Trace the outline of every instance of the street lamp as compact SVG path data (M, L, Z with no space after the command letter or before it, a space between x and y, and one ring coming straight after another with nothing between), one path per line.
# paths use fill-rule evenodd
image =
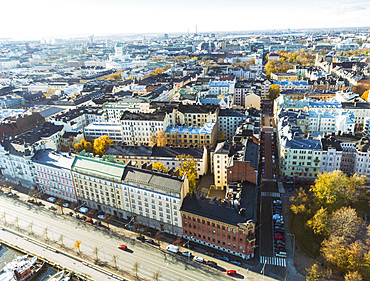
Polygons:
M267 259L265 259L263 267L260 273L263 273L263 279L264 281L264 276L265 264L266 266Z
M295 244L295 235L290 233L288 233L286 234L293 237L293 258L294 260L294 256Z

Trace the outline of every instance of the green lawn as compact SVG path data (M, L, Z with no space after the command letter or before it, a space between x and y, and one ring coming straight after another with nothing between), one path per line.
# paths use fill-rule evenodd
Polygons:
M292 218L291 225L291 229L296 237L296 241L311 257L316 258L320 255L320 246L322 241L316 236L315 236L313 232L305 226L305 223L302 216L298 215L293 215Z

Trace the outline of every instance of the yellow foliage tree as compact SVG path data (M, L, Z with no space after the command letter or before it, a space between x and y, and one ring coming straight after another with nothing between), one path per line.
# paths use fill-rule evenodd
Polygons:
M98 138L94 140L94 153L95 155L99 155L101 157L105 152L113 143L113 141L106 135L103 136Z
M251 65L255 65L255 58L252 58L250 62L248 63Z
M74 247L80 254L80 246L82 242L81 240L76 240L74 246Z
M366 101L368 100L369 90L368 90L364 92L361 97L362 98Z
M269 88L269 93L268 98L272 101L276 99L280 94L280 85L271 85L270 90Z
M170 66L169 65L165 65L163 69L163 71L166 71L170 69Z
M164 166L166 165L161 162L155 162L152 164L152 168L158 170L160 172L162 172L167 173L168 171L168 167Z
M163 73L163 70L160 68L156 68L155 70L150 73L150 75L155 76Z
M164 130L162 130L158 132L156 140L157 146L165 146L166 144L165 134Z
M91 143L86 141L87 140L82 139L79 143L75 143L74 148L78 154L80 152L83 150L84 150L89 153L92 153L93 151L93 147Z
M193 192L194 188L196 187L197 169L197 164L192 156L183 154L176 157L176 158L180 160L179 166L179 170L181 178L185 173L186 173L189 183L189 192Z

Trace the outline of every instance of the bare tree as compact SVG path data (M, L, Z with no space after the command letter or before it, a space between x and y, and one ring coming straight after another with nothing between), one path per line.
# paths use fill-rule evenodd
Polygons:
M62 233L59 237L59 241L61 242L61 246L64 247L65 247L64 242L64 236Z
M99 250L98 246L95 246L93 250L93 252L95 255L95 261L98 262L99 260L98 256Z
M162 274L159 270L155 272L154 272L152 277L154 281L159 281L159 279L162 275Z
M137 261L135 261L133 265L133 270L135 273L135 277L137 280L138 276L138 271L140 267L140 263Z
M32 220L30 224L29 225L31 235L32 234L34 234L33 229L33 222Z
M19 219L20 218L16 217L15 216L14 223L17 228L18 230L19 228Z
M47 242L49 240L48 233L48 228L46 227L43 232L44 237Z
M56 201L57 206L58 205L62 215L63 213L64 215L64 206L63 208L64 200L60 198Z
M349 207L343 207L333 213L328 222L330 235L331 234L339 237L343 237L347 240L352 240L362 234L362 230L364 230L364 224L362 220L358 216L356 210Z
M114 264L114 268L117 268L117 262L119 258L117 255L113 255L112 258L112 260Z

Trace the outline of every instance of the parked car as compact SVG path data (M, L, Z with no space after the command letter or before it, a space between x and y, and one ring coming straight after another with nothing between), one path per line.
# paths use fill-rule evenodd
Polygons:
M226 256L220 256L219 259L226 261L228 261L229 263L230 259Z
M206 255L214 257L216 255L214 253L210 251L206 251L205 255L206 253Z
M288 191L291 192L292 192L296 189L294 187L290 187Z
M66 208L67 208L71 205L68 203L64 203L62 206Z
M275 240L275 243L277 243L285 245L285 241L279 240Z
M234 270L228 270L226 271L227 275L236 275L236 271Z
M285 249L285 245L281 244L276 244L276 247L281 249Z
M281 235L275 235L274 238L274 240L280 240L285 241L285 238Z
M179 247L171 244L172 245L168 245L166 248L166 250L174 253L178 253L179 251Z
M284 229L280 227L275 227L275 231L277 232L281 232L284 233Z
M207 261L206 264L214 268L218 267L217 266L217 263L212 261Z
M273 204L282 204L282 201L280 200L273 200Z
M103 215L98 215L98 219L104 220L105 218L105 216Z
M230 262L230 263L240 266L241 264L239 261L233 260L231 261Z
M72 217L79 219L81 217L77 214L73 214Z
M127 250L127 246L122 244L117 247L122 250Z
M191 257L192 255L189 251L186 251L182 252L182 256L183 255L187 257Z
M70 216L74 215L73 214L72 212L67 212L66 214Z
M49 206L48 209L52 211L56 211L56 208L53 206Z
M150 244L155 244L154 240L150 238L148 239L147 239L144 241Z
M141 235L139 235L135 238L138 240L144 242L145 240L145 236Z
M56 198L54 197L50 197L46 200L53 203L57 202L56 201Z
M86 217L85 222L92 223L93 223L93 220L91 218L87 218Z
M204 262L204 258L196 256L193 258L194 260L195 261L202 263Z
M88 208L84 207L81 207L78 211L82 213L87 213L88 212Z

